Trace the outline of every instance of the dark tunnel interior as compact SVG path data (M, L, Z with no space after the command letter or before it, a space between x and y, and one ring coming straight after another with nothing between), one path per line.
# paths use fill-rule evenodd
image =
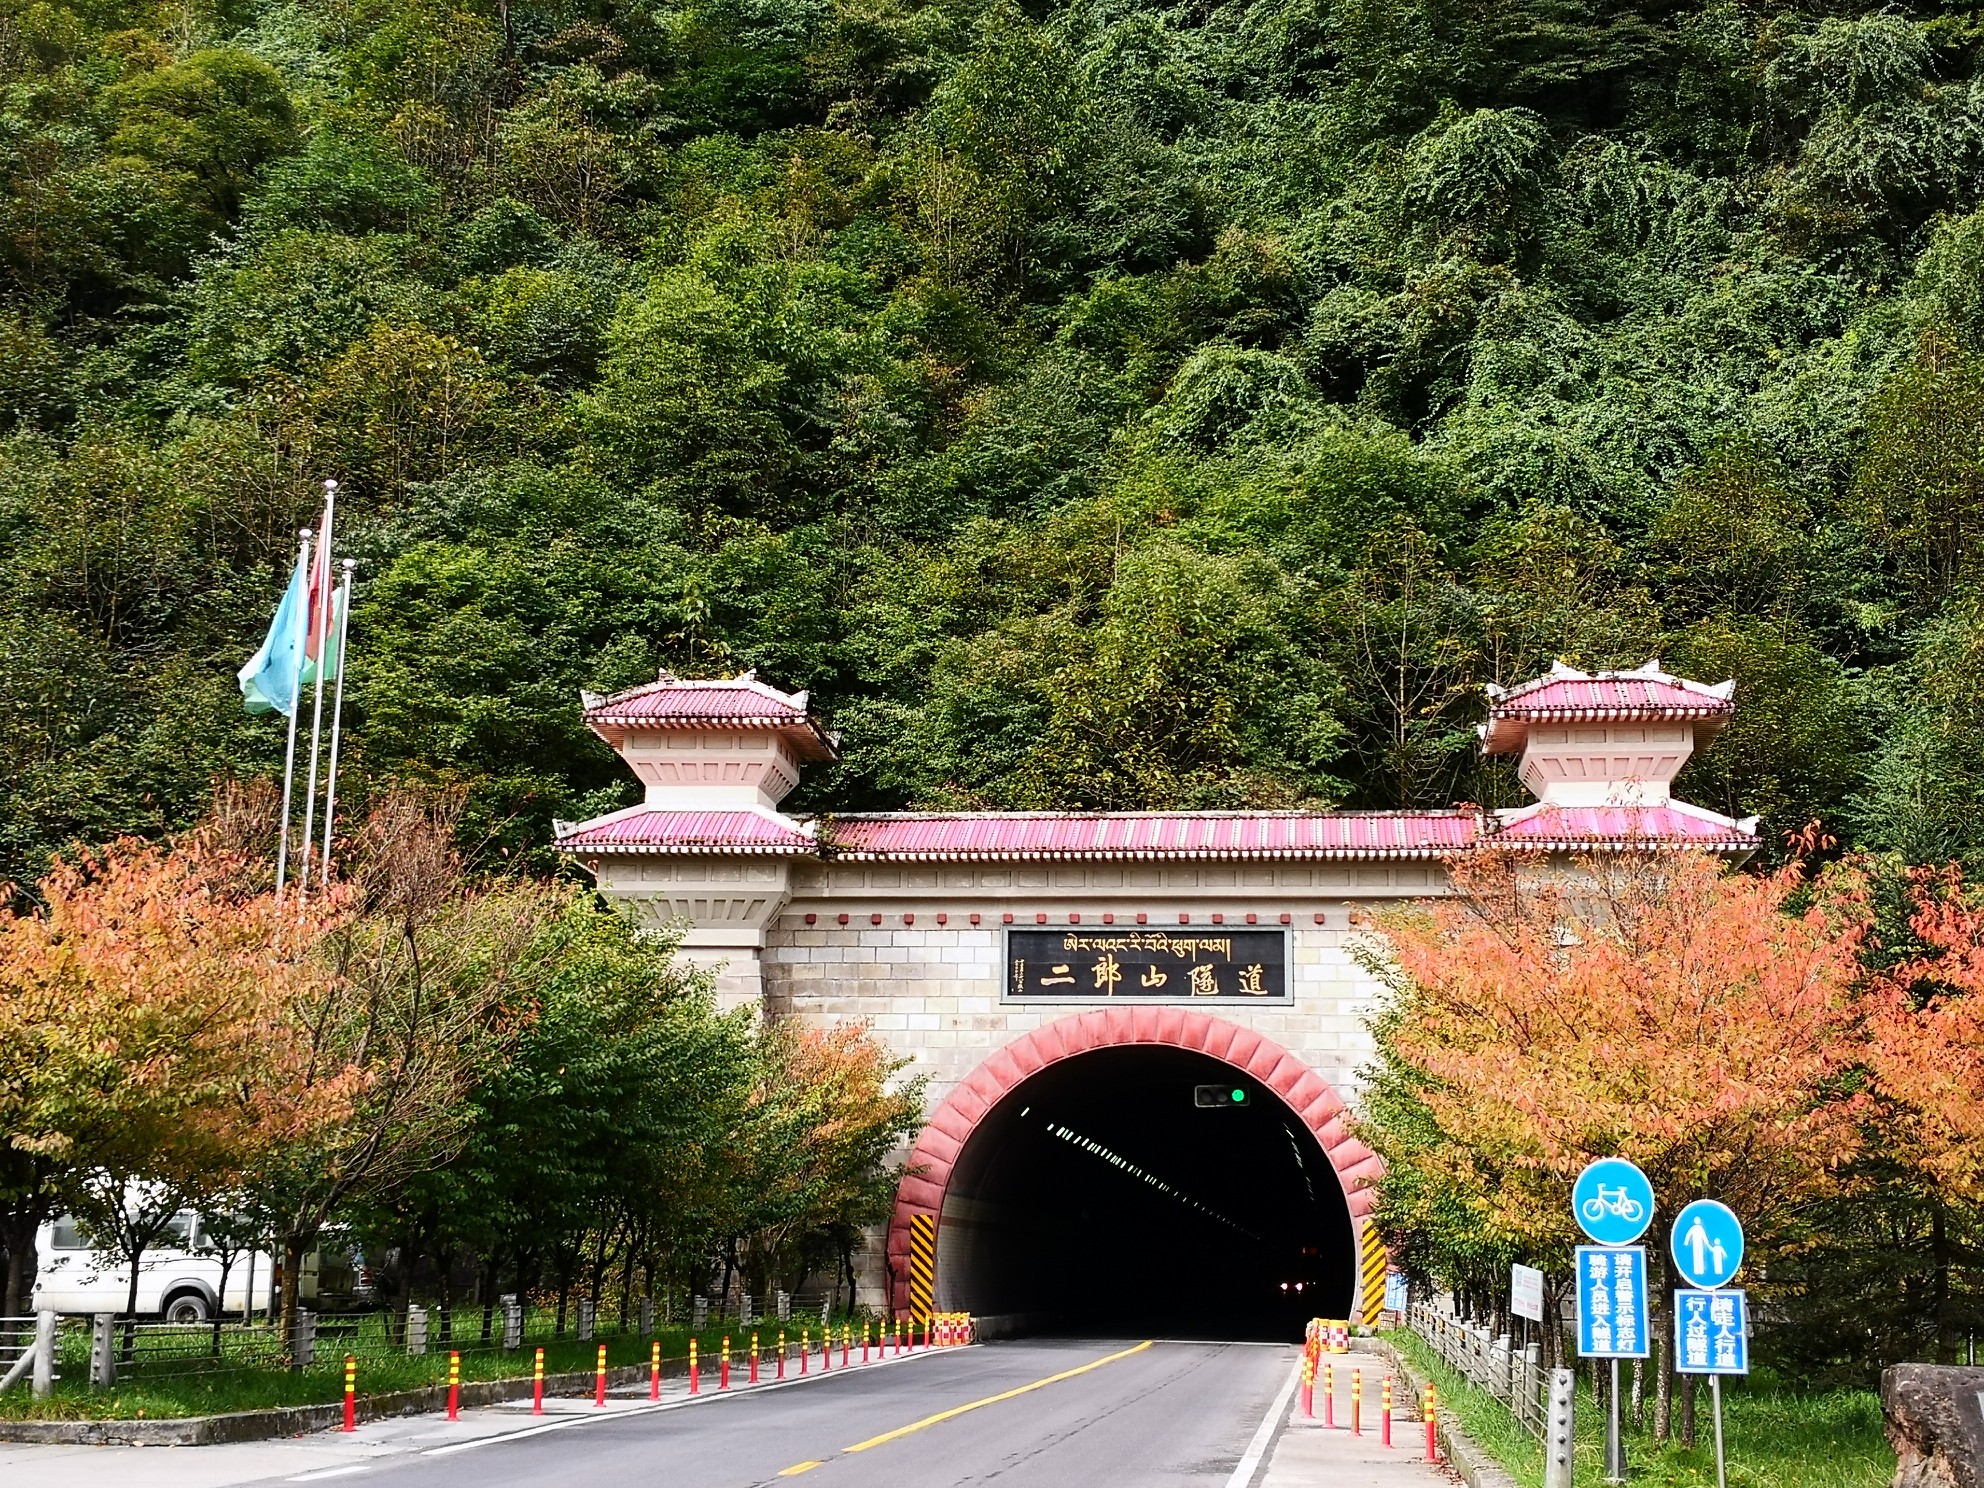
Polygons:
M1205 1054L1155 1045L1096 1050L1053 1064L1016 1087L975 1129L952 1171L938 1232L938 1273L942 1304L985 1318L989 1332L1064 1332L1295 1340L1309 1317L1348 1315L1355 1285L1355 1240L1342 1188L1313 1134L1271 1090ZM1206 1108L1197 1103L1198 1086L1212 1087L1228 1103Z

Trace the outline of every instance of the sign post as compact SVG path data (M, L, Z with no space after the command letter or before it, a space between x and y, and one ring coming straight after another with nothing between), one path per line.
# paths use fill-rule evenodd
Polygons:
M1693 1286L1675 1291L1675 1356L1677 1373L1709 1375L1714 1419L1718 1488L1727 1488L1720 1381L1723 1376L1748 1373L1747 1305L1744 1291L1727 1287L1740 1267L1744 1246L1741 1224L1731 1210L1715 1200L1699 1200L1687 1205L1675 1219L1671 1247L1679 1273Z
M1540 1269L1516 1263L1511 1270L1511 1311L1515 1316L1540 1323L1544 1315L1544 1275Z
M1635 1244L1653 1222L1654 1198L1650 1181L1633 1163L1615 1157L1592 1162L1579 1176L1573 1187L1572 1208L1577 1223L1595 1244L1575 1248L1580 1355L1611 1360L1607 1416L1605 1482L1624 1483L1628 1476L1620 1418L1620 1359L1648 1357L1646 1250Z

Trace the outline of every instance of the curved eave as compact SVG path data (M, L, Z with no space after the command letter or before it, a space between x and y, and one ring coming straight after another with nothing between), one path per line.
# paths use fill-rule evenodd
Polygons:
M1490 836L1479 845L1509 851L1536 852L1667 852L1700 851L1715 853L1751 853L1762 847L1760 838L1698 838L1634 836L1543 839L1518 837L1505 838Z
M567 855L602 857L641 855L718 856L762 856L802 858L815 856L813 848L793 845L741 845L726 843L679 843L657 844L617 842L592 844L560 841L553 844L553 850Z
M648 716L603 710L583 713L581 722L611 747L620 747L614 735L689 730L713 730L780 734L794 745L801 757L811 762L830 762L838 758L838 735L821 727L811 716L798 717L767 715L744 716L724 714Z
M1694 706L1548 707L1526 707L1520 704L1499 704L1493 710L1493 716L1499 719L1534 721L1645 721L1727 719L1734 710L1730 703Z
M921 863L1081 861L1163 861L1167 862L1403 860L1407 859L1438 860L1466 853L1472 846L1437 847L1198 851L1125 851L887 852L828 849L824 855L835 861Z

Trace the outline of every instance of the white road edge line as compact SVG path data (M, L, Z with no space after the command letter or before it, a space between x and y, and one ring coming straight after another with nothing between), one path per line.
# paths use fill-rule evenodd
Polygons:
M1289 1377L1277 1394L1253 1436L1247 1449L1227 1481L1225 1488L1248 1488L1260 1467L1267 1450L1289 1409L1291 1400L1301 1375L1301 1362L1299 1357Z
M377 1464L366 1462L316 1470L287 1478L288 1482L310 1482L347 1475L368 1470Z
M895 1365L930 1355L928 1350L892 1358L880 1359L868 1365L838 1366L836 1371L818 1371L808 1375L766 1382L724 1394L713 1389L667 1402L644 1403L633 1408L596 1415L571 1416L512 1431L422 1450L418 1455L431 1456L448 1455L500 1443L517 1441L558 1430L723 1401L748 1399L761 1394L835 1378L838 1369L862 1370ZM942 1353L954 1353L983 1346L975 1343L947 1347Z

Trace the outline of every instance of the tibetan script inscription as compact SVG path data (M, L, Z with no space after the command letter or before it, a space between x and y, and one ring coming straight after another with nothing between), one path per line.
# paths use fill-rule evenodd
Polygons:
M1252 929L1165 930L1139 929L1120 931L1080 926L1007 932L1009 998L1120 999L1283 997L1287 996L1287 936L1283 931Z

